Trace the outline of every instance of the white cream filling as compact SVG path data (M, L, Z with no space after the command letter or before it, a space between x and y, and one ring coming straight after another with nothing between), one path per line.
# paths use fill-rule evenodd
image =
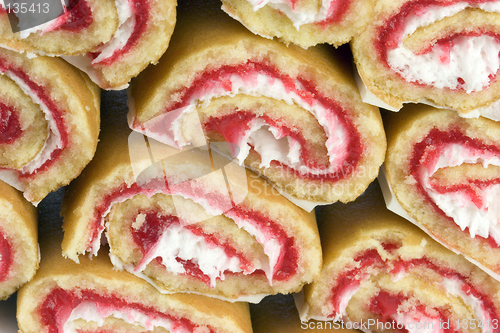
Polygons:
M433 233L425 228L421 225L412 217L408 213L401 205L398 201L394 192L387 178L387 174L383 166L381 169L377 179L380 185L386 206L390 211L404 218L417 226L423 230L432 238L437 242L446 247L456 254L460 254L466 258L467 260L483 270L484 271L498 281L500 281L500 275L494 272L490 269L486 267L476 260L464 254L459 252L454 248L449 246L449 244L443 244L441 240L435 237Z
M240 149L236 157L241 165L247 156L251 146L261 157L261 162L260 167L269 167L272 160L277 160L284 164L292 166L300 167L301 158L300 157L301 146L297 141L290 137L284 137L277 128L267 125L263 119L255 118L251 123L247 132L240 136L240 142L238 142Z
M454 221L463 230L468 227L471 237L478 235L485 238L491 236L496 242L500 244L500 208L498 205L498 198L500 198L500 184L489 185L482 191L481 196L486 199L483 203L482 207L478 208L465 194L458 192L453 192L441 194L433 189L430 179L435 172L442 168L457 166L467 163L475 164L480 162L486 168L490 165L500 166L500 157L490 154L485 154L481 155L475 150L470 149L458 144L449 144L441 153L437 161L427 169L423 166L420 181L426 191L439 208L443 210L446 215L451 217Z
M292 3L288 0L247 0L252 6L254 11L257 11L265 6L278 10L290 19L298 31L301 25L322 22L328 18L336 7L331 7L336 3L340 1L336 0L326 0L322 1L319 11L313 10L305 11L292 8Z
M120 51L127 43L135 28L135 19L134 12L131 5L128 0L115 0L119 21L119 27L110 41L102 45L98 50L99 55L94 59L86 55L66 56L62 56L63 59L87 74L92 81L99 85L100 80L98 75L93 66L113 56L115 52ZM129 84L112 89L115 90L121 90L127 88Z
M121 260L121 259L109 252L110 259L116 269L122 270L126 270L136 276L146 281L155 288L162 294L167 294L172 293L165 290L158 286L155 281L139 271L135 271L135 267L132 265L125 265ZM215 295L210 295L210 297L230 302L246 302L253 303L257 304L264 298L269 294L255 294L253 295L241 295L236 298L227 298ZM186 290L186 293L206 296L206 294L197 292L189 291L188 293Z
M229 271L235 273L241 273L248 274L252 272L243 270L240 260L236 257L229 257L222 248L207 244L204 237L195 235L188 230L184 228L178 223L167 228L161 235L158 241L153 247L143 258L140 263L135 269L135 271L141 271L155 258L160 257L167 271L176 274L183 274L187 273L183 264L177 261L179 259L193 262L206 275L210 278L210 288L215 288L217 279L225 280L224 272ZM254 266L254 270L261 268Z
M500 44L494 37L485 35L474 37L459 37L454 39L449 55L449 61L440 61L444 51L435 47L428 53L416 55L402 44L403 38L415 32L417 28L427 26L446 17L452 16L467 8L480 8L476 4L458 3L450 6L432 6L421 15L411 14L405 20L405 28L398 46L388 52L388 63L393 70L399 73L408 81L422 83L440 88L448 88L453 89L457 88L457 78L462 78L465 82L463 87L468 93L481 90L489 84L490 80L489 75L495 75L500 66L499 58Z
M475 4L459 3L444 7L437 6L431 7L424 13L420 15L412 14L406 18L404 31L397 47L388 52L388 62L392 69L402 75L406 80L430 85L440 88L456 89L459 77L466 81L461 87L468 92L480 91L490 84L489 75L495 75L500 67L499 53L500 49L500 43L493 37L485 35L481 36L461 37L456 38L449 52L438 47L433 48L428 54L416 55L402 44L404 37L409 36L419 28L427 26L444 18L452 16L467 8L479 8L485 11L500 13L500 2L490 2L481 4ZM466 114L460 113L461 116L469 118L481 116L495 120L500 122L500 99L490 105L474 110ZM358 77L357 84L364 102L392 111L398 111L399 109L386 104L369 91L364 83ZM430 101L424 99L419 102L436 106ZM445 61L440 61L444 56Z
M181 327L171 320L148 315L136 309L115 309L114 307L97 303L93 301L84 301L74 308L71 312L70 316L62 323L63 331L65 333L75 333L79 332L75 322L77 320L84 320L88 322L95 322L101 328L104 324L104 320L108 318L113 318L120 319L129 324L140 326L152 331L156 327L164 327L168 332L177 333L188 333L187 329Z
M281 243L270 235L261 230L249 221L239 217L230 211L224 212L204 197L197 198L173 186L167 194L178 195L188 198L198 203L210 214L216 215L224 213L228 217L233 219L236 224L255 238L258 243L262 244L266 256L259 259L261 265L248 271L242 269L241 264L237 258L229 258L222 249L208 247L203 237L194 235L180 226L166 229L154 247L142 260L137 267L125 265L115 256L110 255L115 267L129 271L142 278L146 277L141 273L148 263L157 257L161 257L163 263L168 271L180 274L185 273L184 268L175 259L193 260L204 274L209 275L211 282L211 288L215 287L217 278L224 280L224 271L241 272L248 274L261 268L265 273L271 286L280 255L284 249ZM114 204L125 201L135 195L122 195L114 200L104 214L100 226L104 231L104 226ZM91 256L97 254L101 244L101 237L99 236L91 241ZM157 193L167 193L157 189L143 189L141 193L150 197Z
M461 298L473 311L476 323L482 323L483 327L482 328L483 333L488 333L493 332L493 328L495 327L495 323L491 321L492 319L482 305L481 300L474 296L469 294L465 293L463 289L463 284L459 280L455 279L445 279L443 283L448 293L456 296Z
M261 123L254 121L246 133L240 133L237 144L240 148L238 159L241 163L246 158L249 149L248 144L262 142L263 137L271 138L272 143L259 144L260 153L264 165L273 160L280 162L298 170L303 173L308 173L318 175L333 174L340 171L348 152L348 137L347 132L336 115L331 112L316 100L308 101L299 94L303 90L298 83L295 91L286 88L282 80L260 73L243 77L238 74L233 74L228 78L231 83L231 90L227 90L226 83L216 82L211 87L199 92L193 96L188 106L165 113L148 121L142 126L133 127L133 117L129 118L130 125L135 130L166 144L180 148L192 144L182 135L182 124L184 120L190 113L194 112L198 103L209 103L211 99L223 96L233 96L237 94L245 94L253 96L263 96L284 101L289 104L296 104L312 113L316 118L325 131L327 138L326 145L330 166L324 169L313 169L304 165L300 157L300 147L296 141L288 139L288 144L284 143L280 134L280 129L268 125L264 127ZM268 129L271 133L264 133Z
M55 29L61 25L65 23L65 19L62 15L52 20L31 28L19 31L20 36L21 40L27 38L30 34L35 33L41 31L42 34L50 31ZM32 15L33 18L36 15L41 15L40 11L45 11L49 8L46 6L51 4L47 3L41 3L41 7L36 7L34 11L29 9L29 3L25 3L22 5L28 5L28 7L24 7L28 10L23 13L23 19L29 20L28 16ZM0 6L5 10L6 8L4 0L0 0ZM20 7L12 7L12 10L17 10L21 11L23 9ZM62 0L61 1L62 8L65 8L65 2Z
M32 91L28 85L19 77L9 70L1 74L5 75L11 79L20 87L22 91L32 99L34 103L38 104L42 112L43 112L48 125L48 136L43 147L34 159L28 163L24 165L18 170L4 170L0 169L0 179L21 191L25 191L25 186L19 179L20 174L26 174L34 172L50 159L52 153L57 149L62 148L62 142L61 135L51 111L45 103L40 99L36 93Z

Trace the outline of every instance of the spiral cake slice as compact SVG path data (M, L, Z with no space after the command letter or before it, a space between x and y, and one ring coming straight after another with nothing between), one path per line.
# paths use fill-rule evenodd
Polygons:
M297 300L302 319L333 320L341 319L346 323L360 323L360 329L367 332L394 331L471 332L499 332L500 304L497 296L500 289L500 283L462 257L446 249L413 224L386 209L378 183L374 183L365 194L351 204L335 204L329 207L321 207L317 218L322 239L324 262L321 276L316 282L304 288L303 294Z
M323 48L304 49L255 36L242 26L219 11L204 8L200 17L184 12L180 13L171 44L159 64L144 71L130 87L134 108L129 116L131 128L157 140L176 147L205 145L205 139L211 142L228 142L230 149L222 150L223 155L237 157L239 161L266 178L282 193L298 204L309 209L320 203L354 200L376 176L385 154L385 139L378 110L361 102L349 66L344 64L339 54L333 55L334 50Z
M21 286L32 278L38 269L39 257L37 229L37 214L35 208L21 196L23 195L5 183L0 180L0 299L6 299L11 295Z
M350 41L352 37L361 32L371 18L373 7L372 1L362 1L350 0L346 1L290 0L224 0L222 9L232 17L239 21L254 33L269 38L278 37L281 41L298 45L305 48L323 43L339 46Z
M23 192L25 197L35 204L44 198L48 193L66 185L81 172L84 167L92 158L96 148L99 129L99 105L100 97L98 87L91 82L87 76L60 59L47 57L28 58L22 54L2 49L0 53L0 117L2 121L0 127L0 178Z
M498 123L484 118L474 119L464 119L450 111L440 110L424 106L413 106L389 117L386 127L390 143L386 161L384 165L389 183L398 201L419 226L444 245L452 250L463 254L497 277L500 272L498 220L500 216L497 203L500 187L500 128Z
M119 23L117 9L113 0L66 0L62 1L50 0L43 2L17 2L6 0L0 7L0 45L17 51L45 55L63 55L83 54L94 51L102 44L110 41L118 27Z
M377 2L373 20L359 37L354 38L352 48L356 64L363 83L368 91L374 94L384 108L399 110L405 102L422 102L443 108L451 108L468 117L486 116L500 121L499 101L500 83L497 76L500 65L498 54L500 50L500 3L496 1L425 1L385 0Z
M116 0L116 6L118 10L119 25L111 40L99 46L94 52L76 56L64 56L66 60L84 71L103 89L118 90L127 87L130 80L137 75L151 63L156 63L167 49L176 21L176 0Z
M267 294L295 292L316 277L321 264L321 253L314 215L297 207L280 195L266 182L249 171L216 154L203 149L179 150L154 141L136 132L115 131L110 127L100 142L95 158L78 178L70 185L63 203L64 228L63 255L78 261L78 255L87 252L97 254L104 231L109 244L112 261L117 268L125 269L147 280L164 293L182 292L199 293L224 299L257 301Z
M248 307L245 303L234 304L197 295L164 295L142 280L122 271L116 271L104 253L92 259L82 258L80 264L63 258L57 246L42 247L42 260L40 269L34 279L19 291L17 313L19 332L25 333L74 332L168 332L176 333L187 332L201 332L248 333L252 332ZM51 237L53 241L59 237Z

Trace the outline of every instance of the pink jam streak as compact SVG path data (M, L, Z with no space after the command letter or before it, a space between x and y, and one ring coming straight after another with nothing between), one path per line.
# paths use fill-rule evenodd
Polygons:
M275 266L275 272L272 278L278 281L287 280L298 272L298 251L295 245L295 241L294 237L290 236L274 222L261 213L248 209L241 205L233 205L233 208L223 213L230 218L238 218L246 221L271 238L278 241L281 246L282 250ZM103 220L107 212L113 203L117 202L124 198L129 198L137 194L151 194L151 188L148 184L148 189L142 188L135 183L128 187L125 184L111 191L103 198L101 203L95 207L93 220L90 225L91 235L87 244L87 251L91 251L93 242L99 238L104 229ZM224 198L221 194L212 192L208 194L205 189L196 186L195 182L185 182L183 183L170 186L166 183L166 189L160 192L171 194L178 194L190 198L205 198L210 206L214 207L218 207L220 202L224 202ZM159 238L160 225L165 224L172 223L172 217L166 217L165 222L157 221L158 227L154 227L145 222L148 232L148 238L141 234L137 234L138 239L144 238L146 242L143 246L146 253L154 243L153 240ZM235 250L229 247L228 244L218 244L224 247L227 252L230 256L237 255ZM202 277L196 269L192 263L186 262L184 267L190 267L194 275ZM208 241L216 245L218 241L208 235L204 235ZM193 228L191 232L202 233ZM244 266L247 261L241 257ZM255 273L263 274L262 272L256 271ZM206 282L206 276L202 279ZM151 223L154 226L155 222Z
M203 125L206 132L214 131L221 134L228 143L237 143L239 136L250 128L250 122L258 117L250 112L244 111L238 111L222 117L210 117ZM279 129L280 133L280 137L288 137L292 138L299 143L302 147L306 147L307 143L301 132L296 129L288 127L279 120L273 119L266 115L262 115L257 118L264 120L267 125ZM306 166L315 169L324 168L328 165L322 165L312 157L309 149L301 149L301 157Z
M397 329L395 330L406 333L410 332L406 328L402 327L402 323L398 324L394 319L394 315L397 314L398 309L402 304L410 298L400 293L396 294L381 290L377 295L370 300L369 306L369 310L380 316L379 320L383 323L391 323L390 327ZM421 315L423 315L428 318L437 319L440 321L439 327L431 327L435 330L450 333L459 331L454 328L454 321L450 320L445 309L433 308L432 310L438 313L438 315L431 315L426 311L426 307L419 303L418 303L415 310ZM426 321L422 318L414 318L415 320L419 320L424 324ZM427 322L427 326L434 323Z
M20 68L10 64L7 60L0 58L0 72L5 73L8 71L13 74L27 85L31 92L36 95L51 113L53 119L60 134L61 147L52 151L50 158L39 167L31 173L25 172L21 172L19 178L29 178L35 176L39 172L43 172L49 169L57 160L63 151L69 144L69 139L67 130L64 122L63 113L50 97L50 92L47 92L45 87L40 85L31 79L29 75Z
M302 100L311 105L316 101L321 104L331 113L327 116L336 116L344 129L349 140L347 155L342 165L338 170L325 174L302 173L298 170L277 161L270 162L274 167L281 168L291 173L298 178L305 178L311 180L318 180L334 182L347 178L356 168L364 151L360 135L348 113L333 100L320 93L314 86L313 82L300 78L294 79L279 72L269 64L251 61L239 65L225 66L209 71L208 70L199 75L189 87L182 88L172 95L179 95L178 102L174 103L164 111L169 112L181 109L189 105L190 101L215 85L225 85L226 92L231 90L231 82L227 79L233 74L242 74L244 79L253 80L260 73L281 80L287 91L296 93ZM229 123L219 129L223 130L230 129L235 123ZM141 128L142 124L135 120L132 128ZM220 133L227 138L234 137L235 133ZM305 156L311 156L311 152L304 152ZM303 87L300 91L297 87L297 83ZM314 165L313 161L308 161L307 165ZM289 134L293 134L292 130L288 129ZM243 116L248 121L250 117ZM212 124L217 119L212 119ZM222 118L225 123L227 119Z
M20 123L19 116L16 110L12 107L4 104L0 101L0 144L11 144L21 137L23 131L22 131Z
M458 126L446 132L436 129L431 130L427 136L420 142L415 145L410 162L410 173L417 181L416 185L419 192L434 209L434 210L447 219L455 226L459 228L448 215L441 209L436 204L425 190L421 181L422 177L420 174L422 170L421 166L428 166L434 163L439 157L440 152L447 146L453 144L458 144L476 151L480 154L483 152L488 152L500 157L500 147L492 145L487 145L479 140L471 138L462 133ZM481 207L484 199L481 195L481 190L490 185L500 183L500 178L485 181L481 180L469 180L465 183L459 185L449 186L435 186L435 190L441 193L447 193L460 191L464 193L477 207ZM490 247L495 248L500 247L490 235L486 242ZM484 238L476 235L480 239L484 240Z
M343 294L350 289L358 287L362 281L371 275L373 270L384 270L391 275L395 275L416 268L420 267L431 270L445 278L459 281L463 292L467 295L473 296L481 303L481 307L487 314L489 319L492 323L500 321L500 317L494 303L488 295L482 292L469 282L469 278L450 268L439 266L430 259L425 257L412 259L407 261L401 259L384 261L376 249L369 249L357 255L353 260L360 264L358 267L345 271L337 278L337 282L332 289L332 295L331 302L334 308L334 312L329 316L333 318L336 314L340 314L342 310L339 306ZM391 314L396 314L397 305L399 305L405 296L390 295L397 298L386 299L384 296L386 292L381 290L381 297L373 299L370 304L371 310L378 314L382 315L384 319L389 320ZM437 309L442 317L444 314L444 309ZM495 331L500 333L500 328Z
M200 327L188 319L161 312L152 307L143 305L139 303L128 302L116 294L106 295L101 295L92 290L87 289L71 291L56 288L47 295L38 311L40 321L46 328L48 333L59 333L63 328L62 326L70 316L72 310L80 304L84 302L95 302L98 308L109 308L124 312L134 310L147 315L149 320L156 319L161 319L173 322L173 331L180 330L190 332L194 332L195 329ZM208 328L210 333L216 333L212 328ZM93 332L103 332L98 330Z
M328 17L322 21L315 24L320 25L324 29L328 28L329 25L338 24L342 21L349 11L353 0L335 0L330 4L330 8L328 10Z
M409 15L414 14L419 15L427 11L427 7L432 6L446 7L459 2L467 2L470 4L475 4L491 2L496 0L462 1L449 1L443 2L436 0L421 0L407 2L403 4L398 13L387 19L385 24L379 27L375 45L379 58L386 67L390 68L388 61L388 51L396 48L399 44L402 38L405 20ZM471 37L483 35L489 35L495 38L500 42L500 36L492 32L487 32L481 30L474 32L454 33L436 40L434 44L418 52L417 54L424 54L431 51L434 46L439 47L443 52L440 60L445 65L449 60L449 53L454 39L460 36L466 36ZM457 86L456 90L464 90L463 86L466 82L461 78L457 78ZM496 75L490 75L490 83L496 80ZM428 86L425 84L415 81L411 83L421 86ZM396 72L394 73L404 80L400 73Z
M150 5L149 1L143 0L128 0L129 5L132 9L135 21L134 29L131 35L124 46L120 49L115 51L113 54L106 58L101 60L98 64L107 65L109 66L117 61L125 54L131 51L137 44L139 40L144 34L148 28L149 22ZM93 56L97 57L97 54L93 55Z
M136 244L143 254L143 258L147 256L148 252L157 244L163 232L172 225L183 225L178 217L170 215L163 216L158 211L142 211L138 213L146 215L145 221L139 229L134 229L131 225L130 231ZM244 255L236 250L230 243L223 242L212 234L205 234L202 229L192 225L185 225L185 229L189 231L194 235L204 237L207 248L222 248L229 258L237 258L241 264L241 268L246 271L250 270L251 265L250 261L244 257ZM183 265L188 275L192 276L201 280L210 287L210 276L204 274L197 264L190 260L184 260L178 257L176 260ZM161 257L157 262L161 265Z
M4 234L0 231L0 283L6 280L9 274L10 269L13 263L13 251L11 243L7 240Z

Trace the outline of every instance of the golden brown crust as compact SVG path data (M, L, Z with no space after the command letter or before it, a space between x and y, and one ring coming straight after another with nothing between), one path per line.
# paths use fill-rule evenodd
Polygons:
M294 171L281 166L268 168L260 167L260 157L252 151L245 164L264 176L279 188L293 197L318 203L323 202L350 201L357 197L376 176L385 154L385 141L378 109L363 103L357 91L350 66L340 53L335 53L331 48L319 46L305 50L294 45L287 46L281 43L255 36L242 26L218 11L208 9L201 14L181 13L169 48L158 64L145 70L132 84L131 89L136 112L133 127L147 126L146 122L159 116L178 102L184 90L192 84L203 72L253 62L268 65L280 75L312 84L317 93L332 101L344 111L348 122L352 122L360 136L360 140L364 150L360 160L351 176L335 181L311 177L299 177ZM309 111L268 97L261 96L252 103L260 103L261 110L272 118L282 114L288 115L282 122L289 123L305 114L310 122L316 121ZM248 96L238 94L231 98L211 99L210 102L219 103L222 99L227 110L241 110L240 106L248 104ZM209 114L225 113L210 103L199 103L195 108L204 120ZM324 158L321 150L316 150L317 154ZM191 133L185 131L184 136L189 137ZM339 173L348 172L342 169Z
M218 179L219 172L213 172L213 166L204 162L207 153L192 151L182 152L182 158L163 160L164 165L162 171L169 181L170 188L185 180L196 179L193 183L199 190L214 196L220 195L224 198L226 186L231 189L231 197L237 205L236 212L241 210L242 214L255 212L274 223L289 237L293 237L298 253L298 270L296 275L286 281L276 281L271 288L265 275L245 276L235 276L229 275L213 289L194 278L181 276L170 282L163 268L157 269L152 262L149 277L170 292L179 290L204 293L216 296L233 299L244 295L248 295L298 291L304 283L312 281L318 274L321 261L321 254L314 214L308 213L294 205L282 196L266 182L251 172L211 152L211 161L214 166L223 166L226 177L227 184L223 190ZM108 128L106 121L103 125L108 129L102 136L94 159L76 180L71 183L66 192L62 210L65 235L62 245L63 255L77 261L80 255L88 251L97 218L97 225L101 220L101 216L96 215L96 207L105 202L107 196L121 189L137 186L133 166L151 166L151 159L147 152L133 149L133 135L138 135L144 141L143 136L115 123ZM167 156L180 153L179 150L148 140L153 153L161 151ZM110 244L121 244L121 246L132 246L118 240L110 241ZM222 206L223 211L232 207ZM161 197L168 194L156 194Z
M465 119L460 117L452 111L438 110L428 106L416 105L414 106L407 106L399 113L389 115L385 124L388 140L388 152L384 167L389 181L401 206L415 219L420 226L445 245L479 262L485 267L498 274L500 270L500 265L497 258L500 253L500 248L489 245L487 241L478 237L472 239L467 232L463 231L452 221L436 210L416 187L414 176L410 174L410 165L415 144L421 142L429 133L433 129L448 131L458 129L462 133L473 139L477 139L486 145L499 146L500 128L498 123L484 118L474 119Z
M360 33L371 18L373 7L372 1L352 1L349 6L346 13L344 13L339 21L333 20L330 22L308 23L295 27L292 21L285 15L267 5L255 11L247 0L225 0L222 7L224 11L241 22L251 31L258 35L270 38L276 37L286 44L292 43L300 46L306 48L319 44L326 43L331 44L337 47L350 41L352 37ZM299 2L294 4L294 10L298 12L302 11L304 13L311 12L316 13L321 10L321 3L317 1L301 1L305 4L301 6Z
M7 276L5 280L0 281L0 299L6 299L22 285L30 280L34 275L38 268L39 253L38 248L37 212L34 206L32 205L23 198L21 193L0 180L0 236L9 243L11 247L12 263Z
M11 168L18 169L36 157L36 156L42 149L48 135L48 126L43 113L40 110L38 105L27 95L22 90L12 79L2 75L0 78L0 87L1 85L0 97L1 103L7 108L12 111L11 117L16 117L19 123L19 128L21 131L21 136L12 142L10 140L0 143L0 165L4 168ZM8 122L10 117L6 117L4 121Z
M209 325L221 332L236 332L240 333L251 332L251 328L248 305L244 303L229 303L200 296L180 294L174 295L167 295L161 294L146 282L126 272L114 270L106 254L102 253L91 260L86 257L78 264L61 256L60 249L56 246L45 243L42 247L42 261L40 269L35 278L18 292L18 307L17 314L20 331L24 333L45 332L38 309L48 294L56 288L70 291L91 290L100 295L118 297L129 303L137 303L161 312L187 318L198 325ZM59 239L56 235L53 239Z
M366 28L363 33L353 39L351 47L358 72L367 88L381 100L393 108L400 109L404 103L415 103L424 102L441 107L453 109L463 113L467 113L474 109L487 106L498 100L500 89L500 82L494 79L488 86L480 91L468 92L459 89L439 88L428 85L408 82L393 70L389 68L380 57L380 53L376 44L379 29L389 24L386 20L399 12L402 6L410 2L406 0L384 0L376 2L374 15L370 24ZM454 33L473 34L481 30L497 36L500 32L500 17L498 13L488 12L477 9L475 10L467 9L450 17L437 22L428 27L419 28L414 34L409 37L405 38L404 44L420 51L436 41L441 37L448 37ZM438 5L446 1L437 1Z

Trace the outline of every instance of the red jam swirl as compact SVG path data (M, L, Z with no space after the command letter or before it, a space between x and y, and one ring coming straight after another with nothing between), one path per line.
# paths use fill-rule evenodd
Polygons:
M110 307L118 311L124 312L134 310L146 315L151 319L161 319L173 322L173 327L183 331L192 332L199 327L189 319L161 312L151 307L143 305L139 303L129 302L118 295L97 294L95 291L86 289L71 291L56 288L49 293L39 308L38 313L42 325L47 328L47 333L58 333L63 328L58 326L63 324L69 317L73 309L83 302L93 302L97 304L97 308L101 307L103 308ZM213 329L208 327L209 333L216 333Z
M407 260L398 259L384 261L376 249L368 249L355 257L354 261L359 263L357 267L345 271L337 278L337 282L333 287L331 293L331 302L335 311L329 317L335 317L335 314L340 314L343 309L339 307L342 295L350 289L358 287L364 279L375 273L374 270L387 273L394 276L400 273L416 268L421 267L435 272L444 278L456 281L460 284L463 292L468 296L472 296L479 302L482 309L488 314L489 318L492 322L496 322L500 321L500 316L496 307L491 298L471 283L469 278L450 268L441 266L429 258L424 257ZM389 299L384 296L386 292L382 290L380 296L371 301L370 306L370 310L388 320L389 320L392 314L396 314L395 310L400 303L404 296L391 295ZM389 245L389 248L394 249L395 248ZM438 309L443 315L442 309Z
M379 58L382 64L389 68L388 57L388 51L396 48L400 43L403 37L404 28L405 21L408 16L414 14L419 15L424 13L429 10L429 7L445 7L460 3L466 2L472 5L476 4L492 2L496 0L477 0L453 1L425 0L409 1L403 4L398 13L388 18L385 23L378 28L377 37L375 41L375 46ZM456 33L451 33L436 40L431 45L420 51L416 54L424 54L431 51L433 47L439 47L446 51L457 37L464 36L475 37L473 36L487 35L492 36L500 42L500 35L478 29L477 31ZM462 86L466 83L462 78L458 78L456 90L464 90ZM440 60L445 64L449 59L445 54ZM496 81L496 75L490 75L490 82ZM419 82L411 82L418 85L426 85ZM394 73L404 80L404 78L397 72Z
M270 219L261 213L246 208L241 205L234 205L233 208L224 213L229 217L234 216L246 220L264 233L269 235L280 243L282 250L276 264L273 279L277 281L285 281L297 274L299 255L295 244L295 240L293 236L288 236L284 230ZM134 183L131 187L124 184L108 194L103 198L101 202L94 210L91 232L87 245L87 251L91 251L94 241L99 238L104 228L102 221L111 205L121 198L130 197L137 194L145 193L148 191ZM145 223L144 231L135 232L136 243L142 245L145 254L155 243L165 226L176 221L175 217L167 217L155 219L152 215L149 223ZM221 195L217 193L211 193L207 194L205 190L193 186L192 182L188 182L178 185L173 191L171 187L167 190L175 194L186 195L193 198L203 197L216 207L218 202L224 202ZM236 250L224 243L218 243L215 237L204 235L208 241L212 242L225 248L226 253L230 256L239 255ZM240 257L243 267L249 266L249 261L243 257ZM195 271L192 263L186 262L186 267L190 268L193 273ZM201 231L191 227L190 231L202 235ZM254 274L262 274L262 271L255 271ZM202 278L206 282L206 276Z
M368 307L371 312L380 316L379 321L384 324L384 327L389 327L397 331L406 333L409 332L402 323L397 323L394 318L397 313L399 307L405 302L409 300L409 298L401 293L396 294L381 290L376 296L371 299ZM436 319L439 323L439 327L434 327L435 323L433 322L422 320L422 318L415 318L415 323L420 322L423 328L428 328L435 332L441 332L452 333L457 331L454 327L454 321L450 320L446 312L448 310L437 308L432 308L431 311L436 314L431 315L424 305L420 304L417 304L414 309L418 314L417 316L423 315L428 318Z
M13 263L13 249L11 244L2 232L0 230L0 282L5 281L8 277L10 269Z
M315 101L328 110L329 115L336 117L346 132L348 142L347 147L347 155L343 163L338 169L328 173L315 174L302 172L276 161L270 163L275 167L281 168L299 178L305 178L309 180L325 181L331 183L347 178L355 171L365 150L362 143L360 134L354 124L347 110L343 109L339 104L316 89L313 82L302 78L294 79L281 73L268 63L249 61L243 64L223 66L219 68L205 71L196 78L191 85L183 88L173 94L178 96L177 101L164 110L170 112L187 106L193 98L211 87L223 85L228 92L232 89L231 83L227 78L234 74L252 75L263 74L281 81L284 85L287 92L293 92L300 96L304 102L311 106ZM222 120L226 125L214 126L215 119L208 124L209 128L222 130L231 130L227 133L219 133L223 136L234 140L236 134L230 127L234 124L229 117ZM314 166L314 162L309 158L312 154L306 151L307 163ZM300 141L300 137L293 133L293 129L287 129L291 135L295 135ZM141 126L136 120L132 127ZM240 115L248 120L249 115ZM269 117L267 121L276 122ZM303 88L297 89L297 84ZM241 129L246 128L241 124ZM286 130L281 125L281 130Z
M150 23L150 16L151 10L149 1L145 0L127 0L132 10L134 17L135 21L133 31L125 44L120 50L116 50L112 55L100 61L98 64L103 65L109 66L117 61L124 55L134 49L140 39L145 33Z
M0 72L4 73L8 71L25 83L32 93L36 95L39 100L48 108L54 121L60 136L61 145L51 153L51 157L35 170L32 172L20 173L21 178L29 178L37 175L37 173L46 171L57 161L63 150L65 150L69 144L69 138L67 129L64 120L62 111L50 97L50 92L46 87L39 84L33 80L31 78L23 69L12 64L7 59L0 58Z
M262 233L277 241L281 246L282 250L275 266L275 272L273 276L273 280L280 281L285 281L296 275L298 271L298 264L299 256L297 248L295 244L295 237L287 235L285 231L276 223L262 213L251 209L242 205L235 205L230 209L223 213L233 220L237 218L245 221L251 224ZM209 203L216 207L218 202L224 202L223 196L218 193L207 193L203 190L194 186L193 182L182 183L177 189L180 193L186 194L190 197L204 197Z
M0 102L0 144L12 144L17 139L21 137L23 131L22 131L20 123L19 116L16 110L12 107Z
M349 12L352 2L352 0L346 0L342 1L332 1L328 10L329 14L323 21L316 23L324 29L327 29L330 25L335 24L339 24Z
M428 165L434 163L443 149L449 145L458 144L481 153L485 152L500 156L500 146L486 144L478 139L472 138L462 133L459 127L457 126L447 131L436 129L432 129L424 139L415 145L412 154L409 164L410 168L409 172L417 182L416 185L418 191L433 208L437 212L459 228L448 215L440 208L436 204L425 190L421 181L422 166L426 167ZM459 191L463 193L480 208L484 199L478 189L483 189L488 186L500 183L500 178L487 180L469 180L463 184L451 186L442 186L436 185L435 190L441 193L447 193ZM492 237L488 237L486 243L491 247L496 248L500 246L495 241ZM485 239L476 235L480 239Z
M178 216L167 215L163 215L159 212L153 211L143 211L139 214L145 214L145 220L139 229L134 229L131 225L130 231L137 246L143 255L143 257L147 255L154 245L157 244L163 232L171 226L181 224ZM230 243L223 241L212 234L207 234L200 228L195 225L186 225L184 228L193 234L204 238L208 248L221 248L229 258L237 258L240 263L243 270L248 270L251 266L250 261L242 254L235 249ZM187 275L200 279L210 287L210 276L206 275L193 260L185 260L180 258L176 258L177 262L181 263L185 269ZM159 258L158 263L161 264L161 258Z

